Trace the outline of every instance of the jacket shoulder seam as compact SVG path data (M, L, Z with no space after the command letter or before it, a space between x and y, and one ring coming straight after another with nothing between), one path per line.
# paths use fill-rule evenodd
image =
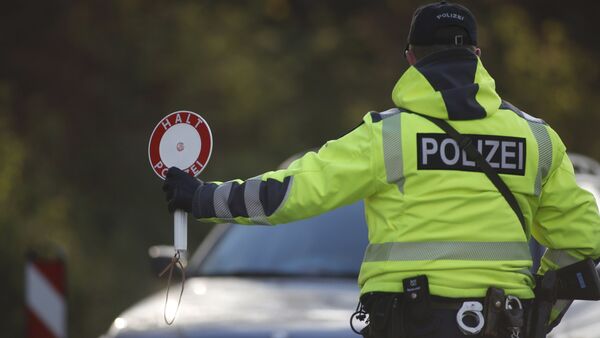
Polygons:
M394 116L403 112L405 111L398 108L392 108L382 112L376 112L374 111L370 112L372 123L376 123L381 121L392 116Z
M543 120L539 118L533 116L523 111L515 106L509 102L505 100L502 100L501 104L499 107L499 109L509 110L515 113L515 114L529 122L546 125L548 124Z

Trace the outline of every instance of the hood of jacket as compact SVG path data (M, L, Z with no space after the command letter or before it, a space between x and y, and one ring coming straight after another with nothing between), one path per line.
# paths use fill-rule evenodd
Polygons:
M455 48L431 54L423 58L405 72L398 81L392 92L392 98L396 106L414 112L447 120L468 120L481 119L496 113L502 101L495 90L495 81L483 66L480 59L475 53L463 48Z

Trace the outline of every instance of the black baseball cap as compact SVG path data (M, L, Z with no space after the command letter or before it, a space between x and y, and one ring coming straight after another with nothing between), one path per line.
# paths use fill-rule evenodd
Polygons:
M471 12L464 6L457 4L442 1L419 7L414 13L408 37L408 43L412 45L419 45L424 46L440 44L451 45L477 45L477 26L475 18Z

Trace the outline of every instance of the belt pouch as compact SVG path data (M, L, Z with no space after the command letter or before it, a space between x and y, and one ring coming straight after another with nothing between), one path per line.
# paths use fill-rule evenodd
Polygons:
M504 290L493 287L488 288L484 302L484 313L485 325L483 331L483 337L498 337L502 326L502 316L505 299L505 294Z
M431 309L431 299L429 289L427 276L423 275L409 278L403 280L404 294L404 301L406 305L410 310L409 315L412 320L418 322L422 322L430 320L432 314Z

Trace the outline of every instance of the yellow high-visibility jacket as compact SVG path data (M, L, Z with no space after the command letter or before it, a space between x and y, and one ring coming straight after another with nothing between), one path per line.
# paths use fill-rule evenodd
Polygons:
M309 152L285 169L266 173L250 179L206 184L195 193L192 215L204 221L250 224L277 224L310 217L364 198L370 243L366 251L359 278L361 293L376 291L402 292L402 279L423 274L428 276L431 294L455 298L484 296L489 285L502 288L509 294L527 299L533 297L533 279L529 271L532 263L527 244L531 234L548 249L542 261L541 272L559 267L587 257L600 257L600 218L593 196L576 185L572 164L557 133L541 120L527 114L501 99L495 90L495 83L475 54L465 49L454 49L428 55L404 73L393 90L392 97L397 108L365 114L362 125L339 139L327 142L318 152ZM514 194L524 214L527 227L525 234L516 215L496 188L449 136L431 122L413 112L444 119L460 132L470 136L487 161L496 169Z

